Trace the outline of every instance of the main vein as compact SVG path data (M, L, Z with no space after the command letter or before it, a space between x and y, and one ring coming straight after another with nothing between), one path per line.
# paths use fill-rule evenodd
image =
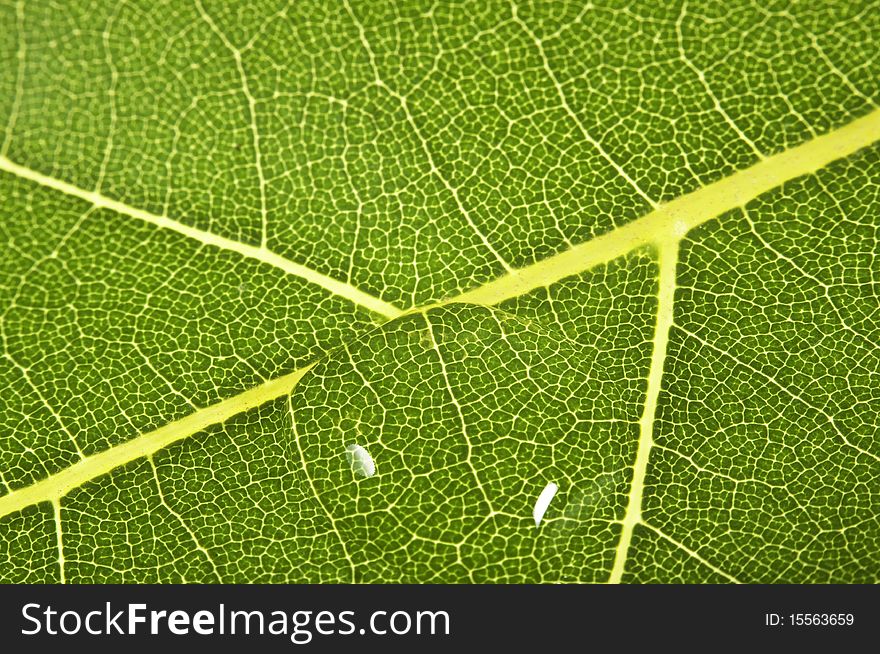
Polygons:
M670 202L640 218L603 235L445 301L493 305L618 258L643 245L655 244L661 257L660 301L645 405L640 425L640 436L628 506L611 576L612 580L620 580L633 528L640 521L642 492L668 334L662 335L661 319L666 311L671 325L672 295L663 300L665 278L668 295L674 292L675 244L691 229L747 202L787 181L815 171L880 140L880 109L832 132L758 162L752 166ZM53 501L77 487L128 462L147 455L199 431L291 392L297 381L308 371L309 366L197 411L188 416L85 459L30 486L15 490L0 498L0 517L42 501ZM235 242L126 205L44 175L0 156L0 169L103 207L173 230L207 244L228 249L275 266L317 284L393 320L402 311L360 291L261 249Z
M811 173L872 144L880 138L880 109L875 111L836 130L764 159L749 167L662 205L644 216L558 254L512 272L449 300L453 301L492 305L553 283L624 255L642 245L659 243L671 235L681 237L697 226L733 209L741 207L756 197L793 179Z
M56 502L72 490L91 480L131 461L148 456L173 443L215 424L221 423L243 412L290 393L295 385L311 366L306 366L293 372L270 381L188 415L155 430L83 459L69 467L27 487L15 490L0 498L0 517L34 504L47 501Z
M133 207L93 191L88 191L16 163L4 156L0 156L0 171L4 171L46 187L86 201L99 208L104 208L175 232L204 244L235 252L245 257L273 266L316 285L388 319L393 319L402 313L400 309L347 283L335 279L279 255L266 248L246 244L186 225L171 218Z

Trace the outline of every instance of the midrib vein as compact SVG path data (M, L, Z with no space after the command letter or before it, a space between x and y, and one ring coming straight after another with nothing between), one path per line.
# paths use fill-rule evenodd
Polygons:
M493 305L551 284L622 256L643 245L658 244L671 237L681 237L694 228L726 212L743 206L758 196L795 178L815 172L832 162L852 154L876 142L880 137L880 109L875 111L836 130L760 161L749 167L662 205L644 216L560 253L500 277L486 284L444 301Z
M652 424L657 399L650 400L652 388L658 394L663 370L657 340L662 307L663 251L677 247L678 241L691 229L731 209L736 208L791 179L811 173L838 159L848 156L880 139L880 109L875 111L836 130L764 160L755 165L670 202L644 216L599 237L444 301L493 305L613 260L643 245L654 244L661 256L660 300L646 401L640 426L640 436L629 503L633 512L627 511L610 579L620 581L634 525L640 520L641 493L652 436L642 425L649 410ZM306 367L203 409L167 425L85 459L26 488L17 489L0 498L0 517L31 505L60 498L73 489L132 460L143 457L214 424L289 393L311 366ZM266 259L267 252L191 228L164 217L153 215L44 175L0 156L0 169L106 208L164 226L206 243L237 251L307 279L323 279L331 291L339 285L363 301L357 303L393 320L404 312L360 291L277 256L278 261ZM671 324L672 297L667 301ZM632 502L635 491L640 497L637 505ZM662 342L664 359L667 335Z
M287 273L319 286L335 295L346 299L388 319L392 319L401 315L402 311L396 307L349 284L332 278L281 256L264 247L253 246L186 225L168 217L151 213L112 199L93 191L88 191L16 163L4 156L0 156L0 170L17 176L45 187L88 202L96 207L110 210L180 234L206 245L238 253L243 256L275 267Z
M165 447L215 424L221 423L237 415L290 393L301 377L310 369L309 365L195 412L150 432L141 435L126 442L85 458L65 469L27 487L15 490L0 498L0 517L38 503L48 501L57 502L69 492L87 482L131 461L148 456Z

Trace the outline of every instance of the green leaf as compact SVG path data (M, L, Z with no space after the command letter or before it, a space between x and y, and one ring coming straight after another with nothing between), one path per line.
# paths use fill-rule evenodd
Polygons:
M0 198L3 246L0 263L0 580L38 582L875 582L880 580L880 184L880 65L873 45L880 35L876 3L676 2L659 6L581 3L119 3L0 2ZM532 510L548 483L558 487L537 526Z

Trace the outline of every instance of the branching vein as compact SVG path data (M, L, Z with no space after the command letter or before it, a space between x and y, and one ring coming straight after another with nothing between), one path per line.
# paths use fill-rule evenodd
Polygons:
M620 583L623 574L634 527L642 521L641 512L648 463L653 442L654 423L666 357L669 331L673 322L673 309L676 284L676 270L679 248L678 239L670 239L660 244L657 254L659 259L659 283L657 309L652 350L644 408L639 423L639 437L627 504L610 577L608 583Z
M43 174L0 156L0 170L88 202L96 207L110 210L123 215L138 219L164 229L170 230L209 246L235 252L243 256L269 265L321 287L360 306L389 319L399 316L401 312L398 308L349 284L337 280L281 256L265 248L246 244L186 225L166 216L160 216L109 198L97 192L84 190L66 182Z
M876 110L850 124L781 153L659 207L643 217L585 243L447 300L493 305L613 260L647 244L656 247L660 258L660 289L654 341L645 405L640 423L640 435L627 510L622 522L622 532L610 580L621 580L634 525L641 523L641 501L668 338L675 287L675 267L679 240L694 228L773 189L794 178L811 173L874 143L880 136L880 110ZM59 502L69 491L132 460L149 455L170 444L289 393L309 366L197 411L181 419L85 459L64 470L24 488L15 489L0 498L0 517L43 501ZM363 292L258 247L242 244L121 203L40 173L0 156L0 170L105 208L187 236L207 245L223 248L282 269L390 319L400 316L401 310Z

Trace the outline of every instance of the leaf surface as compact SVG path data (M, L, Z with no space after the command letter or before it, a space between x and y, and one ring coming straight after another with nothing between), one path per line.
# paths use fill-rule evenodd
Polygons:
M608 3L169 3L26 3L0 3L0 126L0 201L4 246L0 264L0 577L3 581L526 582L875 582L880 580L880 349L880 145L878 18L875 3L807 4L680 2L653 7ZM531 510L548 482L560 487L537 528ZM376 474L351 467L351 445L369 454Z

